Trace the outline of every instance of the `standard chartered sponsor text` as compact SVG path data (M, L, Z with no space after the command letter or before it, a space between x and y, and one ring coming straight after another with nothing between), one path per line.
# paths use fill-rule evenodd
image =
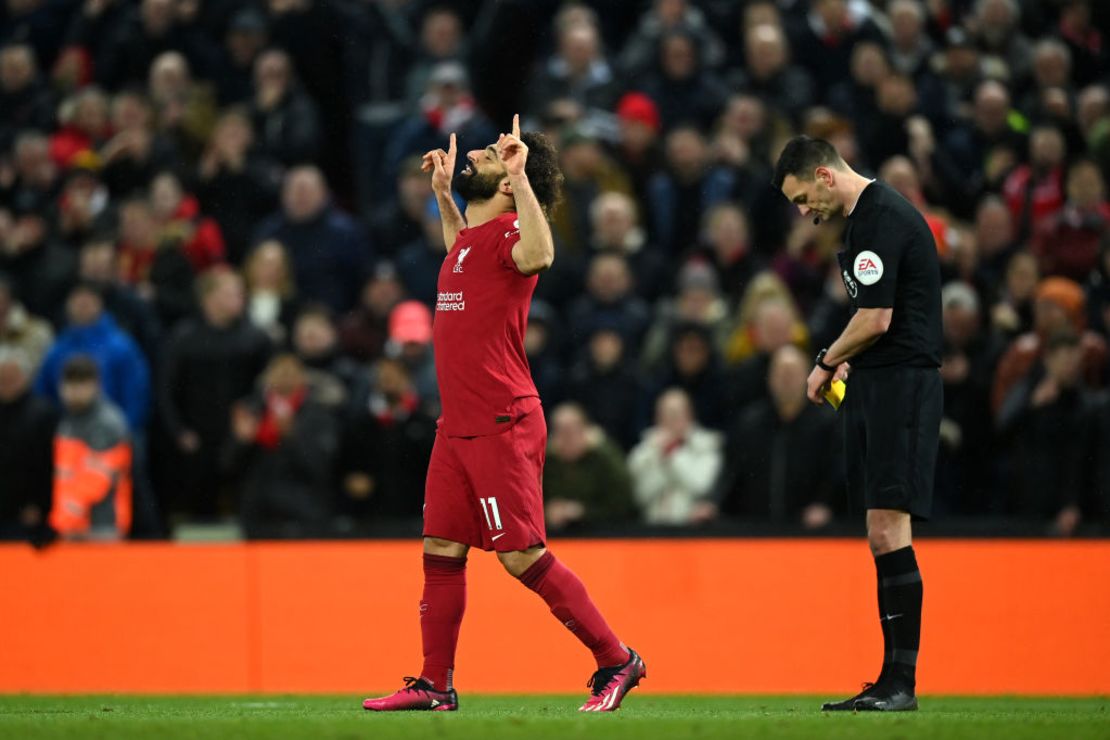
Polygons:
M465 303L463 291L456 292L439 292L437 297L436 311L461 311L465 310Z

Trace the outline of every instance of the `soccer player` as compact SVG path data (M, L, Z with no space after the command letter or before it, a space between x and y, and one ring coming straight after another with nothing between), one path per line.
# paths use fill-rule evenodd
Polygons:
M514 116L512 131L485 148L470 151L455 188L467 202L465 219L451 196L457 141L452 133L448 150L437 149L423 156L423 171L431 172L448 252L439 272L433 341L443 409L426 478L424 521L424 587L420 615L424 660L421 673L392 695L364 701L363 708L376 711L419 710L453 711L459 707L453 677L456 647L466 602L465 566L469 548L493 549L508 572L544 599L553 614L592 652L598 667L588 684L593 691L579 711L613 711L647 673L642 658L617 639L576 575L546 550L542 481L547 429L539 397L531 378L523 344L528 312L538 273L552 265L555 249L547 218L558 199L562 179L554 147L539 133L520 134L518 116Z
M935 242L927 223L914 206L887 184L867 178L852 170L829 142L802 136L789 141L778 161L773 182L805 217L813 216L815 223L843 216L847 222L843 251L838 254L842 276L854 312L838 339L818 353L808 383L808 398L819 405L832 378L851 376L842 407L849 493L864 498L868 538L877 571L880 622L884 640L884 662L878 679L855 697L823 706L824 711L901 711L917 709L915 682L920 635L923 586L911 538L911 517L927 518L931 512L934 472L943 406L943 387L938 370L942 348L940 272Z

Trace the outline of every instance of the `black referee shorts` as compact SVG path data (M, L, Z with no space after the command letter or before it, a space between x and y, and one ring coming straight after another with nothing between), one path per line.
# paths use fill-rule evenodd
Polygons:
M854 509L862 502L864 509L889 509L909 512L914 518L927 519L931 516L935 465L939 441L939 429L943 411L943 384L936 368L894 367L853 369L848 381L842 413L844 426L845 458L848 490Z

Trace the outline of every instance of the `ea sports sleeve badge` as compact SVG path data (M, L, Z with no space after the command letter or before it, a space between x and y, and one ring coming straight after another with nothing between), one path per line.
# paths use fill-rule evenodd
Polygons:
M838 410L844 398L846 390L846 385L841 379L834 379L828 385L824 393L825 400L836 410Z

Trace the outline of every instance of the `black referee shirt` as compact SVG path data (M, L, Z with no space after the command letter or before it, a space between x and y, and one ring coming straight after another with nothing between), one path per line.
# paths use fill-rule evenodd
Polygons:
M843 279L855 313L858 308L894 308L888 331L875 344L849 361L854 368L897 366L939 367L941 363L942 335L939 262L935 242L927 223L915 207L890 186L877 180L865 188L847 221L844 250L838 254Z

